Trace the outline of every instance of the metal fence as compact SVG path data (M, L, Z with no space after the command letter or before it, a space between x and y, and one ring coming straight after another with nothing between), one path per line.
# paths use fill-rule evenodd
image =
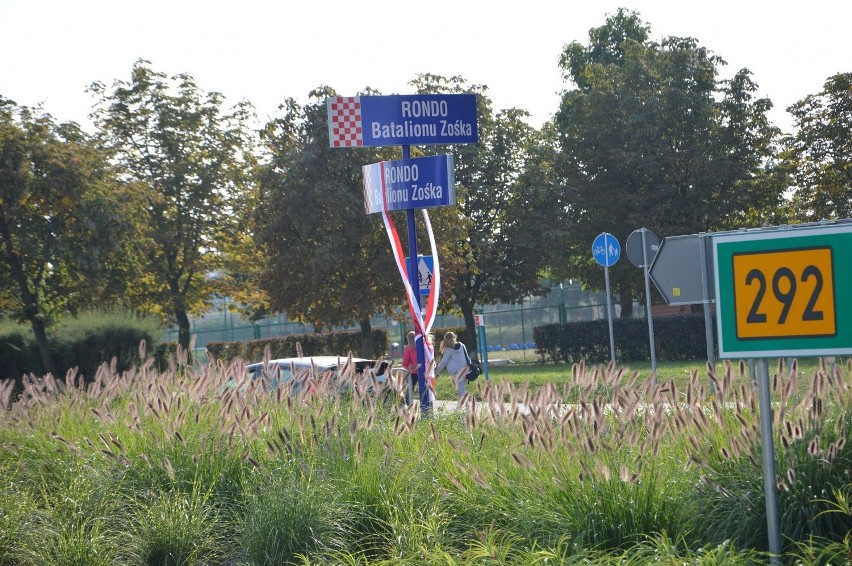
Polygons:
M601 319L606 317L606 303L605 294L585 291L575 284L551 287L551 292L544 297L528 298L519 305L500 304L487 306L477 311L484 317L488 351L520 350L534 357L533 327L553 323ZM191 319L191 333L196 353L203 356L208 342L229 341L246 341L272 337L315 333L313 326L287 320L283 314L252 323L246 321L232 311L230 302L226 299L216 302L213 310L203 316ZM373 328L386 330L391 344L390 356L394 356L404 342L405 335L412 327L403 314L398 319L387 317L375 317L370 321ZM459 316L447 314L437 314L433 328L454 328L464 326L464 320ZM164 338L168 341L177 341L177 329L171 329ZM341 327L333 330L354 331L359 327ZM614 316L619 316L620 307L613 302ZM642 310L634 304L634 313Z

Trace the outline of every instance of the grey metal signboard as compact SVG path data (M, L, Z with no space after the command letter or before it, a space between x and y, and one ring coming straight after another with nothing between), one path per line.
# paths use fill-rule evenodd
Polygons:
M701 247L707 239L696 234L688 235L665 237L655 259L651 265L650 276L655 285L669 305L680 305L699 304L710 298L705 296L707 286L703 283L708 283L713 274L707 274L706 262L702 266L702 259L706 256L701 252ZM707 281L701 281L705 274L709 275Z
M625 248L628 259L634 266L641 268L651 265L659 250L660 240L653 232L644 228L633 231L628 237L625 244Z

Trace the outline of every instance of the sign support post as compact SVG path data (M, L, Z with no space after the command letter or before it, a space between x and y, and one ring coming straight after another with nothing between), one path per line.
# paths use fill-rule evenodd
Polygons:
M708 241L707 235L703 233L699 235L699 253L701 270L702 290L703 301L702 299L705 329L707 360L711 367L715 369L715 361L713 333L710 305L712 301L709 293L706 246ZM715 395L715 388L711 380L711 390Z
M609 266L605 265L605 287L607 307L607 313L609 338L611 357L611 362L615 365L615 351L614 340L613 321L611 299L611 294L609 272Z
M766 503L768 538L769 550L771 554L770 563L774 566L780 566L781 540L775 469L774 439L772 428L772 414L768 368L766 358L757 359L759 406L759 414L761 434L764 491Z
M479 313L474 315L475 324L477 328L480 358L483 368L483 373L486 381L490 380L489 376L487 346L487 340L484 315L481 309L480 309Z
M643 265L646 300L647 318L649 333L649 338L652 378L654 385L657 381L657 376L654 334L652 308L650 294L649 268L648 247L646 238L647 230L643 227L641 230L643 261Z
M632 232L629 236L625 245L628 258L635 266L643 269L646 301L646 312L648 328L651 366L651 373L654 384L657 380L656 357L651 298L650 293L650 266L659 254L660 242L654 233L643 227Z
M418 264L418 258L415 209L411 208L406 210L409 254L409 262L408 271L409 283L412 289L419 289ZM422 412L429 415L431 411L431 401L426 382L425 366L426 362L425 349L425 341L429 338L422 334L419 340L415 341L418 365L418 388ZM421 313L421 297L419 292L414 292L414 298L416 311ZM410 146L402 145L402 159L410 159Z

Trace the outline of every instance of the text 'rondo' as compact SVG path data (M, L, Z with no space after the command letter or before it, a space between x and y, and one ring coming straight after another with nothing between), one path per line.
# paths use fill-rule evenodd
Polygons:
M429 117L436 116L447 117L449 112L446 100L405 100L401 102L401 109L402 117L407 118Z
M400 165L388 167L385 167L385 182L388 184L393 184L401 182L406 182L417 181L419 178L419 167L415 164L410 165Z

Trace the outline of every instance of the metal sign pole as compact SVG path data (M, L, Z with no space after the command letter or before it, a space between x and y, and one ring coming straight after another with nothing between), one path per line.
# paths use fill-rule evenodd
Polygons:
M770 563L774 566L781 566L781 537L775 475L774 441L772 427L772 412L770 396L769 373L766 359L762 358L757 361L758 369L759 408L764 479L769 549L771 554Z
M411 288L418 291L413 292L416 311L421 313L421 302L419 290L417 239L416 234L416 222L415 209L407 209L407 224L409 255L408 277ZM421 336L419 340L415 340L418 364L418 387L422 414L428 414L431 410L431 401L426 383L425 368L425 345L426 336ZM402 159L410 159L410 146L402 145Z
M710 306L713 301L709 295L708 274L706 244L709 241L706 234L699 234L699 240L700 244L699 248L703 299L702 301L705 327L706 345L707 360L709 365L715 369L715 349L712 326L712 314ZM715 392L712 380L711 382L711 391Z
M479 342L479 350L480 358L483 368L483 374L486 381L490 381L489 373L486 326L483 312L480 309L478 317L479 323L477 326Z
M615 364L615 352L612 315L611 298L609 274L609 267L605 265L605 284L607 304L607 315L608 323L611 358L612 363Z
M655 346L652 311L650 293L649 264L647 250L646 234L647 230L644 228L641 229L642 243L643 265L646 300L649 337L651 364L653 383L656 383L657 378Z

